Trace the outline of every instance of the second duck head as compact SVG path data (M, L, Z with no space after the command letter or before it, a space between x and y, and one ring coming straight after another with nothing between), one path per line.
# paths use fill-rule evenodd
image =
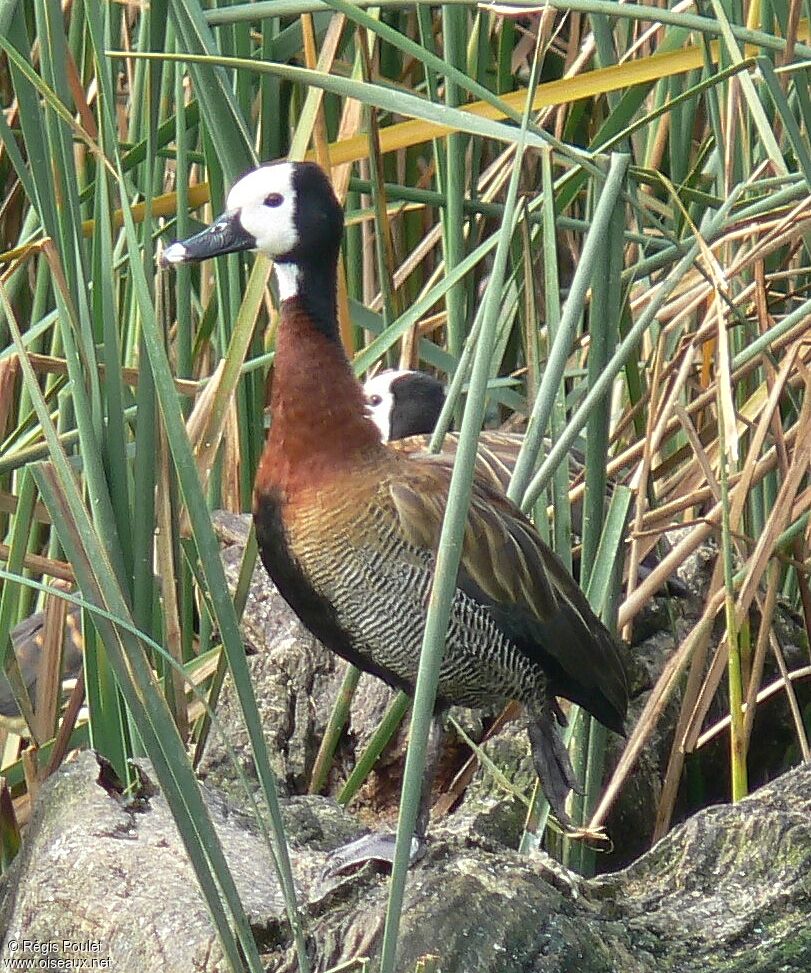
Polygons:
M387 369L367 380L363 386L370 415L380 430L384 443L416 435L431 434L434 430L445 401L444 385L432 375L420 371Z

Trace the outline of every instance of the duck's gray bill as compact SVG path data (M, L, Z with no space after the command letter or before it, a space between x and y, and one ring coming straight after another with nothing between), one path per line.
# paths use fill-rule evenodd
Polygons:
M256 246L256 239L243 228L237 213L226 213L210 226L184 241L175 242L164 250L161 259L162 265L196 262L224 254L252 249Z

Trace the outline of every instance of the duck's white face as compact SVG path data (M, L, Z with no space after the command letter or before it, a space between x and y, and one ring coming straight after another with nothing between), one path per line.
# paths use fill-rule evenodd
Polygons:
M236 217L244 230L254 238L254 248L272 257L278 257L291 251L299 242L295 223L296 207L296 193L293 183L293 165L287 162L261 167L252 171L238 181L228 194L226 216Z
M390 369L382 372L366 382L364 386L368 414L380 431L384 442L395 440L417 435L427 435L433 431L443 408L445 398L443 386L437 379L428 374L419 371Z
M281 162L260 167L248 173L235 184L228 195L226 212L210 226L186 240L172 244L163 252L162 261L165 265L200 261L223 254L256 249L274 259L281 300L298 294L302 281L301 263L309 265L311 282L336 266L343 227L343 212L324 172L315 163Z
M394 405L394 395L391 388L393 380L402 375L408 374L408 372L388 369L367 380L363 387L367 405L368 414L380 431L383 442L389 442L391 431L391 418Z
M284 162L261 167L248 173L233 186L227 198L226 211L209 227L187 240L172 244L163 252L163 263L183 263L201 260L217 255L251 249L259 250L272 258L279 258L293 250L300 242L296 225L297 195L294 185L295 163ZM276 267L281 299L295 295L298 289L299 275L296 266L278 263Z

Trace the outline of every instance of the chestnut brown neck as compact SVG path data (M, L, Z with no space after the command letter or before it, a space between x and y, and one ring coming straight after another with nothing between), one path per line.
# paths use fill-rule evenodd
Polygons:
M337 326L326 330L322 322L314 323L304 300L298 295L284 301L277 341L271 397L271 427L256 479L256 491L278 488L287 493L299 486L317 483L326 477L356 465L360 456L384 449L376 426L366 415L363 391L352 371L337 333Z

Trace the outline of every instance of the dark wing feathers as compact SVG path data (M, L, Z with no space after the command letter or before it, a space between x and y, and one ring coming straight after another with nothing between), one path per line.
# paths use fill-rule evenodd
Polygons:
M584 706L607 726L621 732L627 701L625 674L614 640L592 611L584 595L560 561L542 541L523 513L478 471L474 482L457 583L460 589L488 609L499 627L524 654L550 674L556 692ZM411 453L401 468L404 475L391 482L390 491L403 536L411 545L436 551L454 458L445 454L433 455Z
M462 562L464 569L494 603L532 605L535 612L542 618L557 612L557 596L539 559L539 551L535 542L537 536L518 510L503 496L475 484L466 531Z
M507 493L511 478L524 438L523 434L486 430L480 434L476 462L476 474L479 479L501 493ZM430 441L429 435L416 435L387 443L388 447L398 452L412 455L425 453ZM574 448L569 454L570 472L572 479L581 475L584 469L584 456ZM443 441L441 455L454 458L458 445L458 433L448 433ZM582 500L572 502L571 511L574 533L580 534L582 527ZM609 480L606 493L610 496L612 485ZM552 445L547 440L546 449Z
M475 480L464 538L460 570L482 591L488 600L497 603L534 605L539 613L546 615L557 611L556 597L540 561L533 538L534 532L514 505L479 480ZM443 455L424 457L423 469L431 476L393 482L390 490L404 536L413 545L431 550L437 549L450 478L451 461Z

